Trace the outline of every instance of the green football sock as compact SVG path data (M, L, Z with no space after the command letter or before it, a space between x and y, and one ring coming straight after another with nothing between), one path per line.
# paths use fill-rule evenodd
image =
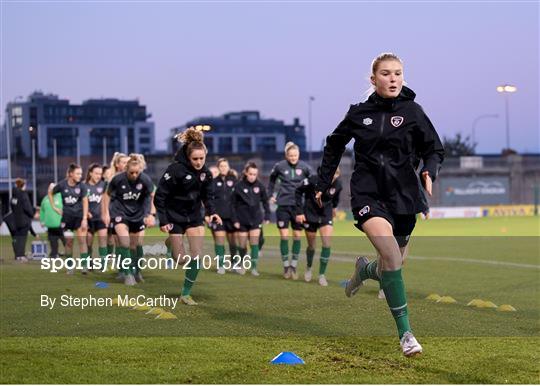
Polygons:
M137 245L136 249L135 262L134 261L135 273L136 273L140 272L139 263L139 262L143 257L144 256L143 247L142 245Z
M259 245L257 244L253 244L255 245L251 245L251 268L254 270L258 269L257 268L258 259L259 255Z
M115 248L114 244L108 244L107 247L107 254L111 256L112 257L114 257L115 253Z
M107 253L107 247L98 247L98 251L100 260L102 265L101 270L101 271L105 270L105 264Z
M123 268L124 262L127 258L131 260L131 255L130 250L129 248L121 247L117 247L118 257L120 261L121 266L120 271L121 272L125 274L130 274L130 266L126 267L128 268Z
M387 303L395 320L399 336L400 340L404 333L411 330L408 317L407 301L406 298L405 288L402 276L402 270L400 269L396 271L383 271L381 280Z
M229 244L229 248L231 257L231 261L232 261L234 256L238 253L238 249L236 245L234 244Z
M218 268L219 268L223 267L224 261L225 250L225 246L223 245L217 245L216 243L215 248L215 253L218 258Z
M313 248L310 248L309 245L306 249L307 267L310 268L312 267L315 251Z
M189 264L189 268L185 270L185 276L184 283L181 294L183 296L188 296L191 294L191 290L195 282L199 272L199 261L195 259L192 259Z
M238 253L242 260L243 260L243 259L247 254L247 247L238 247Z
M130 273L134 275L136 274L136 264L135 266L137 259L137 250L135 249L130 249L131 262L130 267Z
M87 269L89 268L89 256L88 252L83 252L85 253L81 253L80 256L82 262L82 266Z
M108 248L106 247L99 247L98 249L99 257L103 260L104 260L108 252Z
M167 250L166 254L167 258L172 258L172 245L168 244L170 245L166 245L167 249Z
M289 251L288 240L286 239L281 239L280 242L280 249L282 260L283 262L287 261L288 263L289 255Z
M65 257L66 261L71 261L72 259L72 255L70 254L66 254Z
M331 248L329 247L322 247L320 261L319 275L324 275L326 271L331 252Z
M298 260L301 248L301 241L299 240L293 240L292 249L292 260Z

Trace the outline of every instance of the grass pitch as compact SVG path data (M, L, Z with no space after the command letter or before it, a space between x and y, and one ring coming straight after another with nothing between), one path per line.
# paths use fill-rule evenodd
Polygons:
M352 300L345 297L339 283L350 276L354 257L361 253L374 254L365 237L348 222L337 222L332 255L327 273L330 286L324 289L314 282L286 281L280 277L277 231L273 225L265 228L267 240L260 263L261 278L232 274L218 276L212 271L201 272L193 291L198 307L179 306L172 310L178 320L157 320L141 311L115 307L78 309L58 307L50 311L39 306L39 295L114 296L121 294L177 297L183 278L183 272L166 270L145 272L146 283L130 289L115 281L113 273L68 276L40 271L37 262L23 265L12 263L8 257L0 267L0 382L5 383L538 383L540 379L540 290L540 224L538 218L507 218L419 221L404 272L412 326L425 351L421 357L406 359L400 353L393 320L384 301L377 299L378 285L370 282ZM515 306L517 312L509 313L466 307L473 297ZM293 351L306 361L306 366L270 366L269 361L281 351ZM437 304L424 299L431 293L454 296L458 304ZM147 243L163 242L163 236L151 229ZM2 256L11 256L7 238L2 238ZM109 289L95 288L95 281L108 281ZM305 258L302 252L300 273L302 277ZM314 272L319 268L316 254ZM206 251L213 250L209 241Z

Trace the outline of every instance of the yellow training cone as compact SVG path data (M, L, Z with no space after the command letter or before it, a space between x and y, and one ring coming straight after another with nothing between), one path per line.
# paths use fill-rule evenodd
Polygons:
M484 303L485 302L481 299L473 299L466 305L468 306L477 307L481 307Z
M162 312L161 314L157 315L155 319L177 319L176 315L170 312Z
M490 301L485 301L480 305L477 306L480 308L497 308L497 305Z
M146 314L154 315L158 315L166 311L161 308L151 308Z
M513 312L517 311L513 306L506 304L504 305L502 305L497 308L497 311L506 312Z
M143 305L139 306L135 306L131 309L141 311L146 311L150 309L151 309L151 307L147 305Z
M444 296L437 300L437 303L445 303L449 304L453 303L457 303L457 301L453 298L449 296Z
M426 301L427 300L437 301L441 299L441 296L437 294L433 293L426 297Z

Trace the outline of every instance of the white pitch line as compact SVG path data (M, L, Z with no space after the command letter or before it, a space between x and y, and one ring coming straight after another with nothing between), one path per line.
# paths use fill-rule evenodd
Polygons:
M424 256L408 255L406 259L434 261L449 261L465 263L484 264L489 265L513 267L517 268L534 269L540 270L540 265L517 263L502 261L496 261L475 259L471 259L452 257L430 257ZM345 252L341 251L337 253L332 252L331 260L343 262L353 262L356 258L349 256L373 255L373 252L360 251L350 252ZM272 248L263 248L263 254L265 250L271 250L278 253L278 249Z

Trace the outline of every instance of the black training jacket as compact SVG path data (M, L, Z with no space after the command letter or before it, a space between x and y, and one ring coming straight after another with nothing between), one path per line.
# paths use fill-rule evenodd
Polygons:
M342 185L339 178L332 182L329 188L323 194L321 198L323 206L320 208L315 199L316 188L318 180L318 176L314 175L312 177L306 178L296 190L296 214L300 215L304 214L308 223L318 223L332 219L332 210L338 206L340 196L342 189Z
M232 216L231 203L232 195L234 191L234 186L237 182L237 179L233 173L231 173L226 176L222 176L220 175L212 180L212 185L214 193L214 206L217 214L223 219L230 219Z
M253 183L249 183L244 177L237 182L235 186L231 201L232 213L232 221L235 222L246 225L259 225L265 220L270 220L270 211L267 192L263 184L258 179ZM261 209L261 204L263 205L264 211L264 217Z
M172 223L181 223L203 221L201 202L205 204L206 215L212 215L216 213L213 205L214 199L214 193L212 187L212 177L211 173L206 166L197 171L191 165L185 154L185 147L183 146L177 153L175 157L174 162L169 165L159 182L154 199L154 204L157 210L158 218L161 226Z
M276 200L278 206L295 206L295 190L305 178L309 177L312 173L311 169L306 162L299 160L296 165L292 165L286 160L282 160L275 164L269 177L268 193L269 197L273 195L276 182L280 183Z
M415 94L412 90L404 86L399 96L395 98L385 99L373 92L366 102L351 106L345 117L334 131L327 138L319 174L320 180L317 189L323 192L327 190L347 144L350 140L354 138L355 167L350 181L351 195L351 206L354 210L374 201L383 202L392 214L413 214L428 211L428 206L419 176L416 171L419 160L423 160L423 171L428 171L431 178L435 181L444 158L444 149L434 127L420 105L414 102Z
M35 210L32 206L27 192L26 192L16 187L13 190L12 198L10 203L11 207L14 217L14 226L18 229L30 226L33 217L35 213Z

